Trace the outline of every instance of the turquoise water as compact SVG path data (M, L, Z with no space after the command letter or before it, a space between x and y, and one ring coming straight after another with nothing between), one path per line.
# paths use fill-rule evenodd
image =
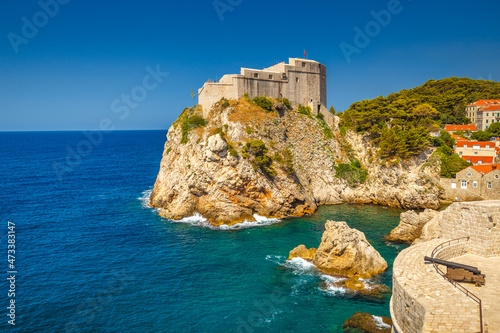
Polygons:
M145 198L153 185L158 172L166 131L136 131L107 133L102 143L59 181L54 173L53 162L64 163L68 147L76 147L84 136L78 132L40 133L0 133L0 200L2 204L0 219L0 247L6 251L7 220L16 223L16 263L18 271L16 301L16 327L9 326L5 314L1 314L0 328L25 332L336 332L342 323L356 311L365 311L377 315L389 315L389 294L380 299L348 294L338 289L326 287L327 278L302 261L286 262L289 251L301 243L309 247L318 247L326 219L347 221L350 226L365 232L367 238L389 263L389 270L375 280L391 286L391 270L394 257L405 247L382 240L399 221L400 210L373 206L345 205L321 207L315 216L285 220L259 227L236 230L211 229L187 223L175 223L159 217L155 211L145 206ZM0 288L4 295L2 309L7 306L7 286L5 273ZM2 272L7 271L7 261L3 260Z

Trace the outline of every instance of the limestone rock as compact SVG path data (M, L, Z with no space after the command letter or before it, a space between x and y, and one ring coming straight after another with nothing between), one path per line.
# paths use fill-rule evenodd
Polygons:
M301 244L295 248L291 251L290 251L288 259L289 260L295 257L300 257L307 260L312 261L316 255L317 249L315 248L306 249L305 245Z
M391 333L392 322L391 318L383 316L374 316L368 313L361 312L357 312L344 322L342 326L344 332L354 332L379 333Z
M412 210L405 212L400 215L400 222L398 226L391 231L389 237L388 235L388 240L398 242L412 242L421 235L422 229L426 223L427 223L440 213L432 209L427 209L419 214Z
M325 225L326 230L323 234L321 242L313 262L317 268L327 274L334 274L348 276L352 276L369 277L381 273L388 267L387 263L378 252L366 239L365 235L360 231L349 227L346 222L337 222L329 220Z
M215 225L232 224L246 220L254 221L253 214L273 218L282 218L314 213L319 205L347 202L378 204L409 209L424 208L437 208L439 204L439 190L422 169L430 152L404 163L393 165L383 163L377 156L377 148L371 145L368 138L348 130L345 137L339 134L338 117L333 118L332 137L327 136L322 126L315 117L311 118L294 110L278 108L277 112L267 112L243 98L237 101L230 101L230 107L215 106L207 113L205 125L186 131L181 124L187 117L197 115L196 109L186 109L175 123L169 129L160 168L150 199L150 205L159 209L161 215L168 218L177 219L199 213ZM350 163L343 147L351 145L354 154L368 171L367 182L352 188L342 179L336 177L335 163ZM243 156L243 148L250 140L261 140L268 150L266 154L276 175L266 175L262 169L252 163L254 159Z
M412 245L431 240L437 238L441 238L442 234L441 223L444 211L442 211L437 214L428 222L423 226L420 237L414 240L412 244Z

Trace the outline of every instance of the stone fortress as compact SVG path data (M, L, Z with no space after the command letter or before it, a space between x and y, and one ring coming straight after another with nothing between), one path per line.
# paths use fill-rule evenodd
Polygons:
M498 306L500 297L500 219L500 200L454 203L444 210L438 223L433 225L431 239L411 246L402 251L393 262L393 294L391 299L390 308L393 325L392 332L402 333L433 332L500 332L500 307ZM476 267L485 275L486 284L480 287L467 283L458 282L459 287L456 287L437 272L433 265L424 263L424 256L445 260ZM447 268L438 265L445 273Z
M198 100L203 109L203 116L207 116L213 104L219 102L223 97L227 99L237 99L247 94L251 98L265 96L278 99L287 98L293 106L300 104L311 107L314 114L322 113L325 117L325 121L330 124L333 118L326 108L326 66L316 61L298 58L289 58L289 63L282 62L270 67L261 70L255 69L241 68L241 74L226 74L217 82L207 82L198 91Z

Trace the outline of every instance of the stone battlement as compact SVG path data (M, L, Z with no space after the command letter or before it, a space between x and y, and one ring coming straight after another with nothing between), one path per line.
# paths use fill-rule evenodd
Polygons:
M492 201L464 202L451 204L443 213L440 227L442 238L431 240L411 246L400 253L394 261L393 270L393 294L390 307L393 324L393 332L480 332L479 304L443 278L432 266L424 264L424 256L430 256L435 248L442 244L444 245L436 254L436 258L447 260L478 267L486 276L486 285L480 288L465 284L460 284L476 295L482 300L483 316L483 326L489 328L489 332L500 330L500 317L497 308L499 276L496 269L500 263L500 200ZM456 240L448 244L443 244L449 240Z
M296 58L290 58L288 64L283 62L261 70L257 69L241 68L240 74L226 74L217 82L207 82L198 91L199 103L202 107L204 116L207 116L213 104L221 100L223 97L227 99L237 99L246 94L251 98L262 96L272 97L278 99L287 98L293 106L299 104L310 106L315 114L326 111L326 67L320 63L312 60Z

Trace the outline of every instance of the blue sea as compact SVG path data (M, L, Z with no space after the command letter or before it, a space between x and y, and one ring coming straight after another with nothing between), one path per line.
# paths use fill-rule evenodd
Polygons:
M382 238L399 222L400 210L377 206L345 205L321 207L314 216L277 221L264 219L259 227L240 226L232 229L207 228L195 218L173 221L159 217L156 211L147 206L147 198L156 179L167 131L117 131L89 137L81 132L0 132L0 250L1 279L0 330L26 332L341 332L341 323L358 310L389 317L389 294L380 298L351 294L330 285L331 278L319 273L304 260L286 261L289 251L300 244L317 248L327 219L342 220L365 233L367 238L389 263L389 270L374 280L391 287L392 261L405 246L389 243ZM15 260L8 263L8 222L15 226ZM15 297L7 296L11 285L7 280L12 262L15 272ZM15 299L15 326L9 324L8 309L11 299Z

